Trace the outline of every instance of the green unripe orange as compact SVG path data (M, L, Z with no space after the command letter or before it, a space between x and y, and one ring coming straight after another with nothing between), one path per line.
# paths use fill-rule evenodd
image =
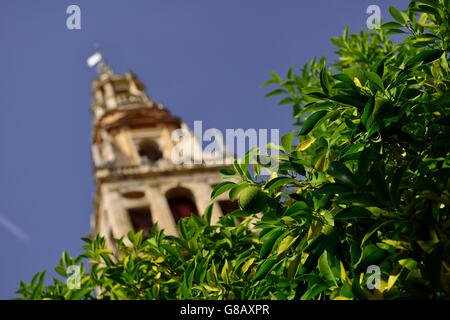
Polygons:
M266 204L266 199L265 195L257 186L251 186L244 189L241 193L239 199L239 204L242 210L246 211L248 213L256 213L260 212L265 208Z

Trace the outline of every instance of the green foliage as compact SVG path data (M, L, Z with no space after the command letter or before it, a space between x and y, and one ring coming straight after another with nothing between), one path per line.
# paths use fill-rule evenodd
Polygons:
M250 299L255 297L256 288L252 288L250 282L255 271L250 261L256 261L260 245L255 234L248 228L249 218L238 225L235 216L224 216L219 223L211 226L209 222L211 207L206 210L203 218L193 217L179 221L180 237L167 236L155 226L149 238L143 240L141 231L137 233L130 231L126 238L116 239L116 252L105 249L105 240L98 235L92 240L85 238L84 253L75 259L71 259L66 251L55 271L64 277L68 266L80 264L83 259L89 259L90 271L85 275L83 269L79 288L69 289L65 281L53 278L53 284L43 287L44 273L36 275L29 286L22 282L18 292L26 299L196 299L200 298L213 299Z
M130 246L124 246L124 239L117 240L118 252L105 251L103 238L86 239L85 254L74 260L65 254L55 270L64 277L67 265L79 263L84 257L91 261L90 272L82 277L81 289L69 290L64 282L54 279L54 285L43 287L44 274L37 273L29 286L21 281L19 293L26 299L272 299L386 299L419 298L438 299L450 297L449 189L450 157L450 84L448 60L450 47L449 0L411 1L405 12L390 6L389 12L396 21L384 23L379 30L349 35L347 28L342 37L330 39L338 48L339 61L328 67L324 58L306 63L299 75L290 67L285 80L273 72L265 85L278 85L267 97L283 94L279 105L293 105L293 118L302 128L281 138L281 146L269 145L267 149L280 151L277 170L267 179L260 173L271 168L263 160L269 157L257 148L249 151L242 161L235 161L233 169L221 169L222 177L235 179L218 185L212 193L212 199L226 192L233 201L243 190L259 188L266 204L254 226L254 210L239 210L223 218L215 225L210 225L212 207L208 208L202 218L190 217L179 221L180 238L167 236L156 228L144 242L141 233L127 235ZM381 288L369 289L366 284L371 276L366 270L373 265L380 267ZM396 45L389 39L389 35L403 32L406 38ZM253 157L258 161L249 172L249 162ZM239 225L235 217L247 217Z

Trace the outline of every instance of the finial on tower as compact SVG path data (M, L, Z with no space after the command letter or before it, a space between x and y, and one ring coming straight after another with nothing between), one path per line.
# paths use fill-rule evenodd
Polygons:
M100 49L100 47L97 43L93 45L96 52L87 59L87 65L92 68L93 67L97 65L97 69L96 69L99 74L113 74L112 70L106 62L106 60L103 56Z

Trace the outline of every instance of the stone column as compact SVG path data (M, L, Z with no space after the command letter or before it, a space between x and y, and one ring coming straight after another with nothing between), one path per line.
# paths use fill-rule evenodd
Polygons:
M175 220L172 214L166 198L159 188L155 187L148 187L146 190L146 195L149 202L151 211L152 219L153 223L158 223L159 229L164 229L166 235L178 236L178 232L176 226Z
M131 222L127 212L125 208L121 202L121 198L120 194L116 191L110 192L104 192L104 199L105 209L107 213L108 217L107 217L114 235L117 239L126 234L133 228Z
M210 197L212 190L211 186L207 183L203 183L199 182L200 183L192 183L190 189L194 196L196 205L200 216L202 216L205 210L211 203ZM215 202L213 209L211 220L211 223L214 224L217 222L222 215L219 205Z
M111 227L109 223L106 210L102 207L101 207L97 210L99 210L98 214L98 218L97 233L102 236L108 238L109 236L109 232L108 232Z

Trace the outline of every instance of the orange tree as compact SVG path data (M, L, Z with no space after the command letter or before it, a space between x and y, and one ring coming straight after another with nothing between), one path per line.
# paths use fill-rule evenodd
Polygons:
M449 0L411 1L404 12L390 6L390 12L395 21L385 23L377 30L348 35L348 28L341 37L330 39L338 48L339 61L327 66L324 58L306 63L298 75L290 67L285 80L274 73L264 86L277 85L267 96L282 95L279 105L292 105L294 118L300 129L282 137L280 146L270 146L280 151L277 170L272 171L269 180L262 175L264 154L253 148L243 160L255 159L253 170L249 171L249 161L236 161L233 169L221 169L225 181L213 189L212 198L227 192L231 200L239 199L242 209L224 217L215 225L210 224L212 206L200 218L193 216L178 223L179 237L169 237L155 227L150 237L143 241L141 232L127 234L132 246L125 246L123 238L117 240L117 252L107 251L102 238L86 239L85 253L74 259L65 252L55 271L66 278L69 265L81 265L82 276L78 288L70 289L64 281L53 277L53 284L44 286L45 272L37 274L29 284L21 282L18 292L24 299L382 299L417 298L441 299L450 297L449 220L450 115L449 42ZM404 40L397 44L389 40L390 34L404 34ZM89 259L90 267L85 275L83 259ZM256 213L261 214L255 226L250 224ZM247 217L238 225L236 216Z

